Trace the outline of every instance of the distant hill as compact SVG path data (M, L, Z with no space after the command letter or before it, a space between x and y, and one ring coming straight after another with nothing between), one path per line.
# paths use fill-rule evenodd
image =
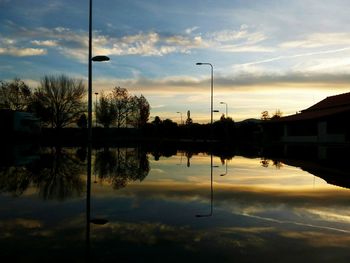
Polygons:
M242 121L236 122L236 125L246 124L249 123L258 124L262 122L262 121L261 119L249 118L250 119L246 119Z

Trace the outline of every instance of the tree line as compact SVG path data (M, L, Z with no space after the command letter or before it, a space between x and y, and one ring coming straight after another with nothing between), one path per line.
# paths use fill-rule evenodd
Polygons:
M41 80L37 88L32 89L23 81L17 78L11 81L0 81L0 109L16 111L32 112L39 118L43 126L52 128L59 129L75 124L81 127L87 127L87 122L86 113L87 109L85 100L87 91L85 86L82 80L74 79L63 74L58 76L44 76ZM109 127L113 125L117 127L141 127L147 123L150 112L150 106L146 98L142 95L139 97L130 95L125 88L115 87L109 95L102 92L99 98L99 102L95 104L96 122L105 127Z
M119 87L115 87L110 94L104 94L103 91L99 98L99 102L96 106L96 117L98 122L106 128L110 127L112 125L116 125L117 128L126 127L130 125L133 127L143 127L147 122L149 118L150 106L146 98L142 95L139 97L130 95L127 90L127 89Z

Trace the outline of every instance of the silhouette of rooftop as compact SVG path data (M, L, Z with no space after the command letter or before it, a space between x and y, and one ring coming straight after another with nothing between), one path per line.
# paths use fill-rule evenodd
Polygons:
M350 112L350 91L349 93L345 93L328 97L321 101L304 110L300 113L288 116L275 120L276 121L296 121L305 120L316 119L333 115L345 112Z
M350 106L350 91L349 93L345 93L328 97L312 106L306 109L301 111L302 112L316 111L321 110L334 108Z

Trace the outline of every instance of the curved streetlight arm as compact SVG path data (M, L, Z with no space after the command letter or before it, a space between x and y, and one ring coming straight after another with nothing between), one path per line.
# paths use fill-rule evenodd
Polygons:
M225 102L220 102L220 104L225 104L226 110L226 119L228 116L228 104Z

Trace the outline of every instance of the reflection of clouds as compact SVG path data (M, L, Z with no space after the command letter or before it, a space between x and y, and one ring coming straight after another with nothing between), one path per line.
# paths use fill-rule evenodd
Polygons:
M152 168L150 172L155 175L163 174L167 173L163 170L158 168Z
M236 186L219 184L216 184L214 188L215 199L215 203L219 204L232 203L236 203L251 204L258 203L275 205L279 203L285 204L313 206L327 206L335 204L347 207L349 204L349 191L345 189L323 189L317 190L300 188L300 190L294 188L287 191L283 189L278 190L274 188L268 188L252 186L244 186L240 185ZM126 194L145 198L150 197L162 197L166 199L170 197L176 197L176 199L185 201L186 197L199 196L204 198L207 197L210 185L210 179L206 183L202 182L198 184L178 182L167 183L166 181L149 182L145 181L140 184L131 184L122 191L115 191L107 188L100 192L99 197L103 198L109 196L120 197Z
M270 222L280 224L289 224L298 226L303 227L312 228L322 230L327 230L332 231L341 232L349 234L350 232L349 230L342 229L333 227L329 227L310 223L306 223L298 222L290 220L281 220L273 218L266 217L248 214L244 214L244 216L252 218Z
M339 247L348 248L350 241L350 237L347 235L336 235L329 232L324 233L318 232L308 231L302 232L298 231L298 232L287 231L281 233L281 236L291 239L294 239L303 240L308 243L308 245L315 247Z
M0 227L3 228L11 228L18 227L30 229L38 228L42 227L42 222L39 221L39 220L20 218L15 218L17 219L9 220L4 220L0 222Z
M219 184L214 186L214 210L223 211L229 216L239 215L250 218L254 218L261 221L268 221L277 224L285 224L311 228L319 228L322 232L323 230L342 231L350 231L350 219L348 206L349 202L348 198L349 194L347 190L340 189L336 191L330 190L294 190L288 191L264 188L260 187L224 186ZM129 185L123 192L114 192L114 196L130 198L134 200L157 200L160 202L174 202L180 204L182 203L195 202L195 206L209 202L209 181L207 184L199 183L178 183L174 182L170 183L164 182L150 183L144 182L140 184ZM106 192L98 196L100 198L107 197ZM337 206L333 210L328 209L337 203ZM113 197L112 193L109 198Z
M176 247L182 249L177 252L183 253L182 251L194 253L212 254L210 251L215 251L227 254L236 253L238 249L240 252L247 246L255 246L257 242L258 238L252 239L251 235L246 241L240 236L233 237L234 232L223 229L217 228L210 229L210 231L203 231L185 226L175 226L166 224L145 222L139 223L113 222L101 227L93 229L95 242L105 242L116 237L122 242L125 242L131 245L148 245L149 250L150 248L159 246L165 249L169 248L167 245L166 247L162 244L168 244L172 248Z
M329 209L322 210L322 211L314 209L310 209L306 210L311 214L318 217L321 221L322 220L333 222L337 222L350 223L350 211L342 211L342 214L336 213L339 212L338 210L334 211L330 211L331 208L327 208Z
M288 191L293 191L302 188L308 189L315 188L336 188L335 186L327 184L323 179L317 178L315 180L314 176L307 172L301 170L300 168L286 165L279 169L272 165L265 167L261 167L261 158L247 158L240 156L235 156L227 163L228 174L224 177L219 176L225 169L221 164L220 157L214 156L214 166L220 166L213 169L214 183L226 184L227 186L234 185L244 187L248 185L266 188L279 189L283 188ZM178 156L174 156L169 158L164 159L160 162L152 162L151 165L154 169L160 169L165 171L168 177L178 181L203 182L207 181L210 174L210 156L206 154L196 154L191 157L191 169L178 164ZM157 179L150 176L148 180L156 181Z

